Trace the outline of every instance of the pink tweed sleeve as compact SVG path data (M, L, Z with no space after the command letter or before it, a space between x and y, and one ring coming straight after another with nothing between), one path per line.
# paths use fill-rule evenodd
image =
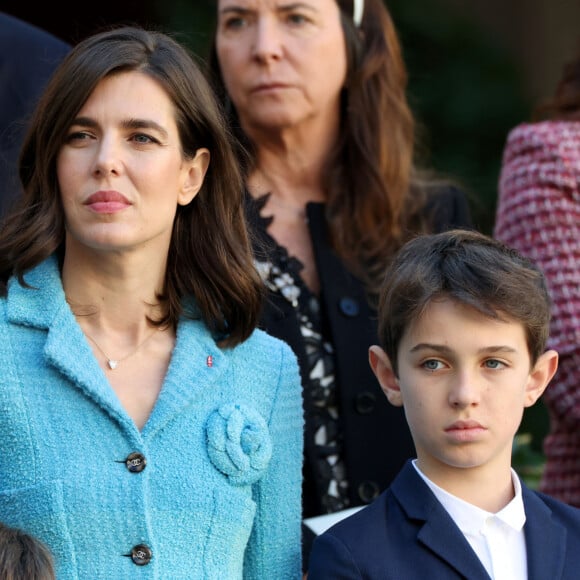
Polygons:
M580 180L580 122L558 121L547 121L538 123L520 125L511 131L507 139L499 181L499 191L494 236L531 258L545 273L553 302L549 347L558 351L561 358L560 370L545 394L545 400L554 412L580 429Z

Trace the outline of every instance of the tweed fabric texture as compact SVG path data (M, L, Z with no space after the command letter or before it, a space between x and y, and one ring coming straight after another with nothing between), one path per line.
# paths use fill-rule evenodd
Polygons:
M540 489L561 500L580 507L580 122L564 121L547 121L538 123L526 123L514 128L508 135L499 182L499 197L494 235L530 258L541 267L546 276L553 303L549 347L558 351L560 356L559 369L543 397L550 414L551 429L543 444L547 461Z
M176 343L160 395L145 426L139 431L116 397L65 299L56 260L52 257L25 275L29 289L12 279L0 307L0 521L21 528L45 541L55 556L59 580L188 579L299 579L301 575L300 546L303 417L299 373L296 358L286 344L257 329L247 341L232 349L219 349L202 321L182 319L178 325ZM152 550L149 564L137 567L129 553L141 543ZM147 467L136 473L127 468L126 458L135 451L145 458Z

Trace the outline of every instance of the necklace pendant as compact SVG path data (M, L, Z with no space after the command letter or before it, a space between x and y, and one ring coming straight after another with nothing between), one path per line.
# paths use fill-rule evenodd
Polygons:
M111 370L115 370L118 365L119 360L108 359L107 362L108 365Z

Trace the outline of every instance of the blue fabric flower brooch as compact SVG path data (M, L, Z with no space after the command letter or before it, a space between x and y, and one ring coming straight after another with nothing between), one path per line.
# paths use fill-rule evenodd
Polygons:
M244 405L231 403L222 406L211 414L207 422L206 428L209 457L216 468L228 478L231 484L239 486L252 484L263 476L271 458L272 452L272 444L267 424L264 419L257 411Z

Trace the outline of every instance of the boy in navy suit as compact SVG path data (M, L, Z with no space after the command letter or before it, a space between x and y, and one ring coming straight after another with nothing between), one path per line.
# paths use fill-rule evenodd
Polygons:
M386 274L379 305L379 335L382 345L369 348L369 362L390 404L404 407L418 457L408 462L391 485L375 502L329 529L315 540L310 560L308 579L445 580L578 580L580 572L580 510L528 489L511 467L512 444L525 408L535 404L557 369L558 353L545 349L549 323L549 298L543 274L521 255L497 241L474 231L453 231L414 238L402 248ZM397 441L383 441L384 445L396 445Z

